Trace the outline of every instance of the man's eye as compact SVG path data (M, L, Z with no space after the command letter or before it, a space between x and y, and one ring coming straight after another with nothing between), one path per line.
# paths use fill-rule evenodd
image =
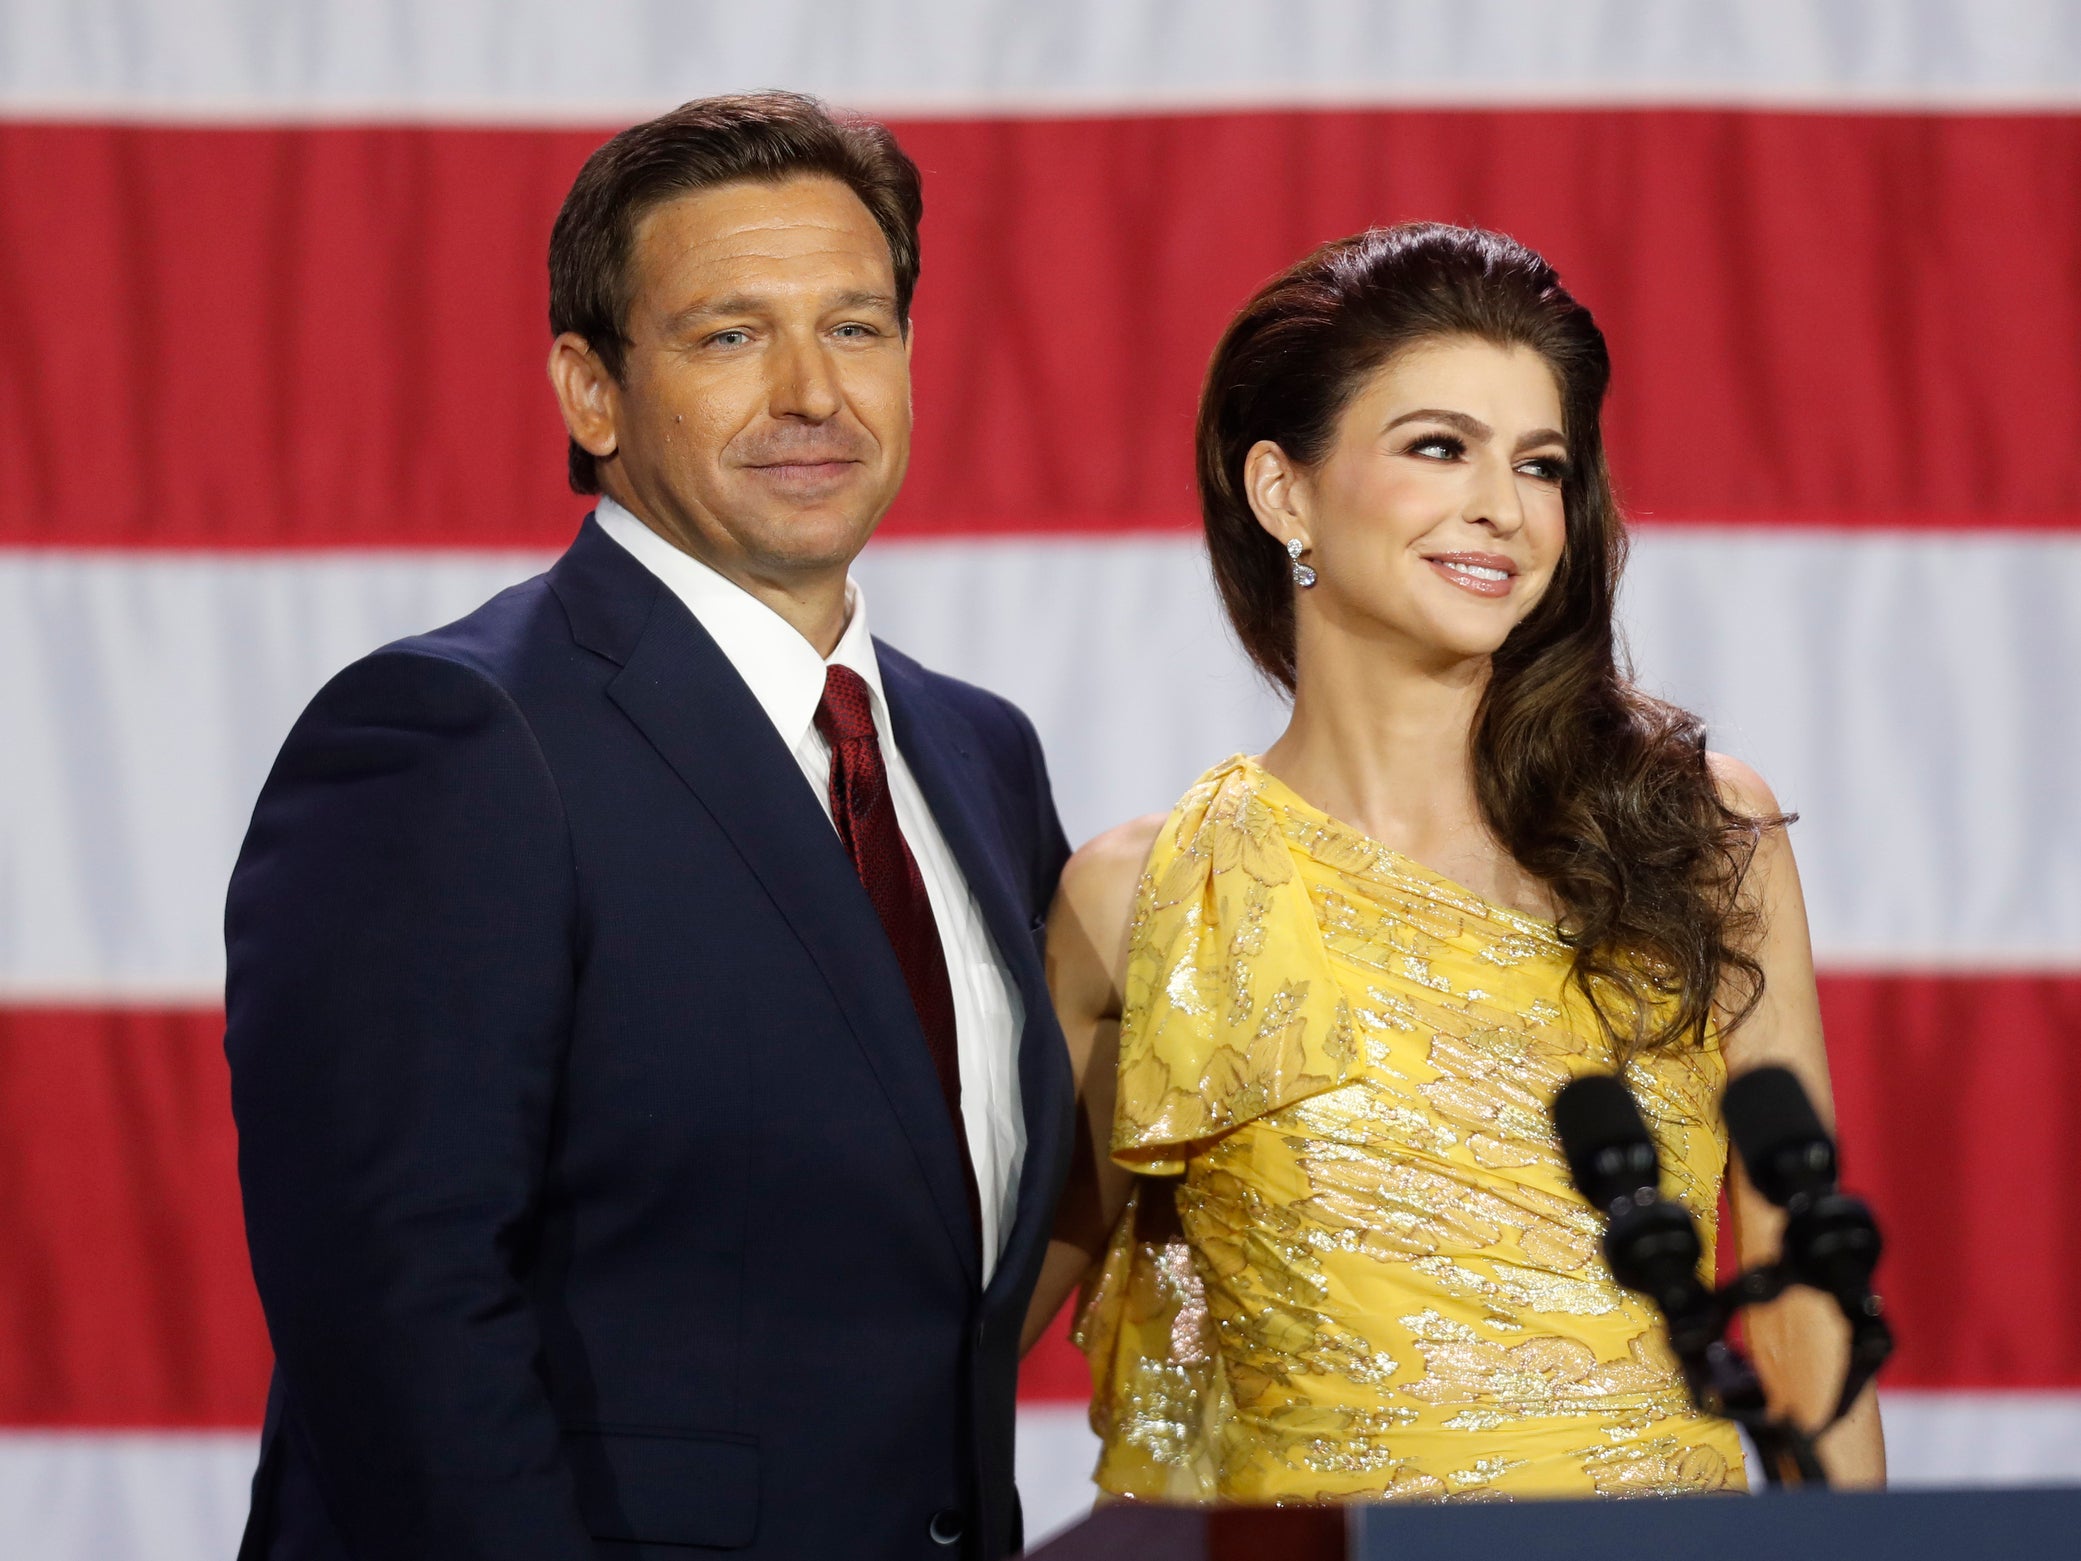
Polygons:
M732 347L747 343L751 339L748 332L740 329L731 329L716 333L708 339L709 345Z
M870 339L879 333L863 323L853 322L839 326L833 334L850 339Z

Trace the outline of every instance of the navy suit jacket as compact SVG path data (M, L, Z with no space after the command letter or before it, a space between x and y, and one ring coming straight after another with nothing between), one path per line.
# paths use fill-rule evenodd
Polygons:
M1018 1068L1028 1142L1014 1218L991 1284L981 1285L956 1138L898 963L850 862L793 757L726 658L676 597L590 520L556 566L447 628L386 647L335 677L296 724L264 788L229 891L227 1035L249 1245L277 1359L244 1554L255 1561L587 1561L722 1552L812 1560L1005 1555L1020 1542L1012 1472L1018 1339L1072 1140L1072 1082L1038 959L1043 917L1066 853L1034 731L1013 706L877 646L895 736L969 882L1025 1007Z

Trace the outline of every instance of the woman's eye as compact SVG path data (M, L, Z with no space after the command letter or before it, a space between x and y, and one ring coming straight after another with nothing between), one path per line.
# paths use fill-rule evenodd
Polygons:
M1564 481L1569 471L1567 462L1557 457L1540 457L1525 462L1518 468L1522 472L1538 480L1556 483Z
M1428 459L1453 460L1464 454L1466 448L1463 441L1452 436L1436 435L1422 438L1409 447L1408 453L1423 456Z

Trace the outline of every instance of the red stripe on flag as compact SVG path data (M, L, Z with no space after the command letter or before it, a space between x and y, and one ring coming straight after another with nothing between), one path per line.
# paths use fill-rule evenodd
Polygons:
M254 1424L263 1404L270 1355L245 1259L219 1013L0 1008L0 1306L0 1426L203 1427ZM1876 1204L1891 1245L1881 1276L1903 1343L1886 1380L1901 1387L2066 1388L2081 1386L2081 1319L2061 1300L2081 1287L2081 1187L2065 1169L2081 1130L2081 975L1887 976L1826 976L1822 984L1845 1148L1846 1182ZM1087 1381L1061 1321L1026 1366L1022 1397L1080 1401Z
M1022 1362L1019 1386L1020 1401L1086 1403L1092 1386L1088 1361L1070 1340L1070 1327L1075 1309L1074 1297Z
M245 1251L221 1013L211 1010L162 1012L0 1009L0 1304L0 1424L69 1427L230 1427L257 1424L264 1406L271 1357Z
M1380 222L1431 217L1498 225L1546 251L1609 330L1618 367L1610 430L1623 493L1648 519L1854 525L2081 526L2081 155L2081 115L1936 116L1669 110L1240 113L908 124L897 128L927 173L926 269L918 303L918 446L893 525L918 534L1190 526L1190 432L1198 383L1219 328L1258 282L1318 242ZM153 547L556 546L581 506L561 487L562 437L544 381L546 234L563 190L602 131L436 128L188 129L0 124L0 544Z
M2081 976L1961 977L1890 974L1824 977L1821 992L1838 1105L1844 1184L1872 1200L1889 1243L1878 1277L1903 1345L1885 1380L1899 1387L2069 1387L2081 1385L2081 1321L2072 1300L2081 1290L2081 1182L2072 1169L2081 1136Z

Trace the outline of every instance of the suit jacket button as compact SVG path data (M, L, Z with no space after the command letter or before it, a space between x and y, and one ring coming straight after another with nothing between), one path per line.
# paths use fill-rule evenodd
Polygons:
M937 1544L943 1546L952 1546L959 1543L964 1533L963 1515L956 1509L943 1509L933 1515L929 1527L930 1538Z

